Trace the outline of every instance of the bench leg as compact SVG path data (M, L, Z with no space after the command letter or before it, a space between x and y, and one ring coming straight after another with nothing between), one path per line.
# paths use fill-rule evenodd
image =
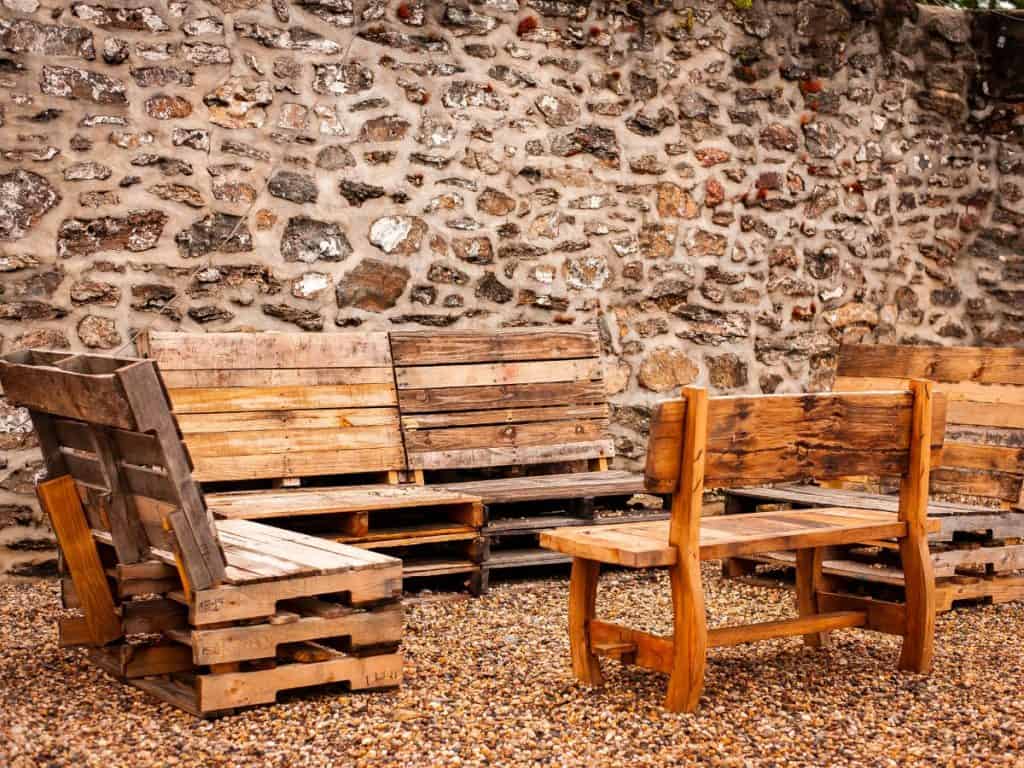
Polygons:
M573 672L578 679L590 685L602 685L603 677L598 660L591 647L590 627L589 622L595 618L595 608L597 587L600 568L600 562L575 557L572 564L569 593L569 628L570 644Z
M699 560L695 550L689 558L680 551L680 561L670 569L674 620L673 658L666 700L666 708L671 711L694 712L697 708L703 688L708 638Z
M817 594L822 588L822 565L824 557L824 550L819 548L796 550L796 585L798 613L802 617L819 613ZM804 645L815 648L824 647L827 643L827 634L822 632L815 632L803 636Z
M913 529L900 542L900 551L905 583L905 632L898 667L902 670L924 673L930 669L934 648L935 616L936 603L934 573L926 536Z

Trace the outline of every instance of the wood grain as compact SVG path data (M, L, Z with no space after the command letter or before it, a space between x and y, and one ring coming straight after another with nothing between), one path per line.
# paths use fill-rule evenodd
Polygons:
M573 358L595 358L600 352L598 336L595 330L545 328L541 329L503 329L499 332L434 331L420 332L394 331L390 333L391 350L396 366L526 361L531 360L557 360Z

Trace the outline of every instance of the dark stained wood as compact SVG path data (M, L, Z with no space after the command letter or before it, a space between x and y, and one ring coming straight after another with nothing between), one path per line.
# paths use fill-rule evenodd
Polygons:
M577 405L588 405L605 402L607 397L603 383L586 381L507 385L439 388L433 389L399 389L398 396L399 407L402 414L434 413L502 408L518 408Z
M977 347L933 347L897 345L844 345L840 350L837 374L841 376L918 378L944 382L965 382L1024 385L1024 349Z

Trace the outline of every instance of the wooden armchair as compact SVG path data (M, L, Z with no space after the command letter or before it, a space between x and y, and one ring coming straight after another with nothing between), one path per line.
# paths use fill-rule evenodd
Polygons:
M652 421L647 463L647 486L652 492L672 494L671 520L553 531L542 534L541 545L573 556L569 603L569 625L573 670L580 680L595 685L603 682L597 656L608 656L670 674L666 708L677 711L695 711L702 691L707 648L802 634L807 645L821 645L825 631L858 627L904 636L898 668L925 673L931 664L934 628L934 588L926 535L937 528L926 517L930 454L942 444L946 406L941 396L934 403L930 382L912 381L910 391L836 394L708 398L705 389L686 388L682 400L662 403ZM737 627L707 629L699 561L788 549L797 551L798 618ZM704 489L812 478L823 479L867 473L901 476L899 513L833 507L701 518ZM640 568L667 567L671 571L674 635L666 638L596 619L595 600L601 563ZM907 583L905 604L883 602L835 592L821 572L826 547L885 538L897 539Z

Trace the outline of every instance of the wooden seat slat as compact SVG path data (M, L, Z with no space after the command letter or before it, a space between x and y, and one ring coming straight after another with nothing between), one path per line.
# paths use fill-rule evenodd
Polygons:
M452 483L446 483L443 487L456 492L463 492L479 496L484 503L507 503L553 499L568 499L586 497L625 495L644 492L644 484L642 475L622 470L602 471L514 477Z
M700 558L705 560L738 554L757 554L776 550L826 546L873 538L900 536L906 531L906 524L898 521L894 514L877 511L840 508L753 513L739 516L710 517L702 520L700 528ZM563 528L541 534L542 545L567 554L631 567L665 566L677 562L676 548L669 544L669 520L642 523L610 524L585 528ZM938 522L933 520L929 529L938 530Z

